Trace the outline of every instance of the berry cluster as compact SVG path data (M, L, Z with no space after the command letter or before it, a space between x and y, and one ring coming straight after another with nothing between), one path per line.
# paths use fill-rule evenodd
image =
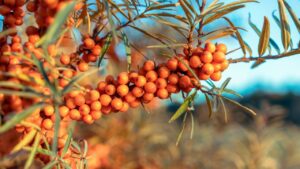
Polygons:
M0 2L0 14L4 16L4 27L7 28L13 28L17 26L19 26L23 24L23 17L25 16L25 12L22 7L25 3L27 1L23 0L3 0L1 1Z

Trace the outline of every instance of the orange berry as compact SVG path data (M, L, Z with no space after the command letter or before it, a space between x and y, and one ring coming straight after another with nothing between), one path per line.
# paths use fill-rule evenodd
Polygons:
M167 64L167 66L170 71L174 71L177 70L178 64L178 60L176 58L172 58L168 60L166 66Z
M65 69L67 70L64 70L62 74L63 74L64 77L68 78L72 78L73 76L73 71L69 69Z
M137 72L130 72L129 75L129 80L134 83L136 80L137 82L137 79L139 75Z
M3 3L8 6L13 6L11 7L15 6L16 2L16 0L3 0Z
M61 55L60 59L60 63L64 65L66 65L70 64L70 60L71 60L69 55L62 54L64 55Z
M0 8L0 14L4 16L10 13L11 11L11 10L8 6L4 5L1 5Z
M74 99L69 98L69 99L66 100L66 106L71 109L74 109L76 106Z
M105 93L111 96L115 94L116 90L116 87L114 85L110 84L106 86L105 89Z
M212 64L208 63L207 63L205 64L204 64L201 70L202 70L202 72L208 75L211 75L214 71L214 66Z
M85 39L83 43L84 43L84 46L88 49L93 49L95 47L95 43L93 39L89 38L88 38L86 39Z
M132 92L133 96L138 97L136 98L141 97L142 97L144 93L144 90L142 88L138 87L134 87L132 90Z
M113 76L112 75L108 75L107 77L106 75L105 82L109 84L114 84L115 82L115 80Z
M95 101L99 99L100 97L100 93L96 90L92 90L89 92L90 98L91 101Z
M122 112L126 112L129 108L129 104L127 102L123 102L123 104L122 108L118 111Z
M88 114L83 116L83 121L88 124L92 124L94 121L93 117L90 115Z
M106 94L104 94L100 96L100 101L102 106L107 106L111 103L111 99L112 100L110 96Z
M70 92L69 95L69 96L73 98L79 95L80 93L80 91L76 90L74 90Z
M222 75L220 71L216 72L214 72L214 73L210 75L210 79L214 81L219 81L221 79Z
M177 85L168 84L166 88L169 93L178 93L179 91L179 87L178 89Z
M59 109L59 113L61 117L66 117L69 113L69 108L66 106L60 106Z
M80 115L85 115L89 114L90 110L90 107L86 104L81 105L79 108L79 112L82 114Z
M155 93L157 89L156 84L152 82L147 82L144 87L145 92L150 93Z
M125 101L129 103L135 101L136 99L136 98L130 91L124 98Z
M194 55L200 56L202 54L203 50L201 47L196 47L198 48L194 48L192 52L193 52L193 56Z
M72 109L71 111L70 109L69 115L72 120L80 120L81 119L81 115L79 111L76 109Z
M158 71L158 76L161 78L166 78L170 75L170 71L167 67L163 66L159 68Z
M160 99L165 99L169 97L169 93L168 93L167 89L158 89L158 90L156 94Z
M221 52L218 51L214 53L213 56L213 61L218 63L222 63L225 59L225 54Z
M191 81L190 77L189 77L185 75L186 76L182 76L179 81L179 84L180 88L184 89L190 87L191 85Z
M220 71L221 69L221 64L217 63L215 63L213 62L212 64L214 68L214 72Z
M34 44L38 41L39 41L40 38L39 35L30 35L28 38L28 40L29 42Z
M126 85L120 85L117 87L117 91L118 95L122 97L128 94L129 90L129 87Z
M228 60L224 60L221 64L221 69L219 70L223 71L228 68L229 64Z
M144 62L143 69L148 72L149 71L154 70L155 66L155 65L154 61L150 60L146 60L148 61Z
M12 39L12 43L21 43L21 38L18 36L14 36Z
M207 51L204 51L200 57L201 61L204 63L211 63L213 61L213 57L211 53Z
M196 68L200 67L201 63L201 61L199 57L200 56L194 55L190 58L189 63L190 67L192 68Z
M157 88L161 89L166 87L167 86L167 82L166 79L160 78L159 77L156 81L156 84Z
M44 110L44 112L46 116L50 116L54 114L54 107L51 105L46 105L43 110Z
M111 103L112 108L118 111L119 110L123 107L123 101L119 98L114 98Z
M42 122L42 127L46 129L47 130L49 130L53 128L53 121L52 120L47 118L48 119L44 119Z
M101 107L101 102L99 101L93 101L90 106L91 110L96 111L100 111L102 106Z
M129 106L133 108L137 108L140 104L140 101L139 100L135 100L131 102L130 101Z
M74 98L74 102L77 106L81 106L81 105L85 104L85 97L81 94L79 95Z
M173 73L168 77L169 84L170 84L176 85L177 84L179 80L179 76L177 74Z
M201 80L206 80L210 78L210 75L208 75L200 71L198 74L198 78Z
M112 107L110 106L104 106L101 108L101 112L106 115L111 113L112 109Z
M96 62L97 60L97 56L96 56L93 54L88 54L86 55L88 62Z
M91 111L90 115L91 115L94 120L96 120L100 119L102 115L100 111Z
M136 86L139 87L143 87L146 83L147 81L145 77L141 75L139 75L136 80L135 83Z
M81 61L78 65L78 70L82 72L83 72L87 71L89 67L88 63L87 63L83 61Z
M179 61L178 66L179 69L184 72L188 71L188 67L185 65L189 65L189 61L186 59L181 60L183 61Z
M100 46L98 45L96 45L92 50L92 54L96 56L99 56L101 54L101 50L102 50Z
M216 47L213 43L209 42L205 44L205 51L207 51L211 53L215 52L216 48Z
M157 73L153 70L149 71L148 71L145 76L148 82L154 82L158 77Z
M117 80L118 84L124 85L128 83L129 81L129 77L127 72L122 72L118 75Z
M216 46L216 50L225 54L226 54L227 50L227 48L225 44L219 43L221 44L217 44Z
M98 83L97 88L102 94L104 92L107 85L107 82L102 81Z
M153 100L154 98L154 94L152 93L145 93L143 96L143 100L142 98L143 102L145 102L147 103Z

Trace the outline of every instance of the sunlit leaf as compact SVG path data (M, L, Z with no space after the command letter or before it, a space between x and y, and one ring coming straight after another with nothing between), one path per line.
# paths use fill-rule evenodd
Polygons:
M300 22L298 17L289 4L285 1L284 2L284 3L289 13L292 18L294 23L296 26L299 33L300 33Z
M29 169L31 166L36 154L38 146L40 145L41 135L39 134L36 135L32 148L33 147L29 156L25 164L25 168L24 166L25 169Z
M19 144L15 145L11 152L12 153L16 152L20 150L25 146L32 142L36 135L37 131L38 130L32 130L23 137L25 138L21 138L23 139L19 142L17 143Z
M242 105L239 103L233 100L223 96L223 98L236 105L246 110L253 115L256 115L256 113L251 109Z
M285 6L284 5L283 0L278 0L278 4L280 13L281 31L281 37L283 46L286 52L290 44L290 38L291 40L290 33L290 28L286 14L285 10Z
M262 31L259 42L258 49L259 56L262 56L265 52L268 46L269 46L270 30L270 24L268 19L266 18L268 17L264 17L264 22Z
M207 105L209 112L209 118L213 117L212 116L213 110L212 112L212 107L211 102L207 94L205 93L204 93Z
M109 48L112 41L112 34L109 34L105 41L105 42L104 46L103 46L99 57L97 61L97 66L100 67L102 61L104 57L104 56L106 53L108 49Z

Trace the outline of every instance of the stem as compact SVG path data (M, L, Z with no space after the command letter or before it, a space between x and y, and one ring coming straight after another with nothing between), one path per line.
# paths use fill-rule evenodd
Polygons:
M199 47L202 43L202 41L200 40L200 36L204 33L202 32L203 30L203 20L204 22L203 17L199 23L198 36L198 45ZM200 10L201 14L204 10L206 5L206 0L203 0L202 3Z

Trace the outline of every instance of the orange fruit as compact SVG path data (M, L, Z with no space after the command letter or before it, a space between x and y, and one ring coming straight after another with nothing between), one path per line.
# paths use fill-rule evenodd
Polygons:
M136 80L135 83L136 86L138 87L142 87L146 84L146 80L147 81L145 77L141 75L139 75Z
M200 71L198 74L198 78L201 80L206 80L210 78L210 75L208 75Z
M88 49L93 49L95 47L95 43L93 39L89 38L86 38L83 42L84 46Z
M174 71L177 70L178 64L178 60L176 58L172 58L168 60L166 66L167 64L167 66L170 71Z
M212 64L208 63L204 64L201 70L202 72L208 75L211 75L214 71L214 66Z
M69 113L69 108L66 106L60 106L59 109L59 113L61 117L66 117Z
M229 66L229 61L228 60L224 60L221 64L221 69L219 70L223 71L226 70Z
M160 99L167 99L169 97L169 93L168 93L167 89L163 88L165 89L158 89L158 90L156 94Z
M123 102L123 104L122 108L118 111L122 112L126 112L129 108L129 104L127 102Z
M221 64L213 62L212 64L214 68L214 72L220 71L221 69Z
M51 105L46 105L43 110L44 110L44 112L46 116L50 116L54 114L54 107Z
M188 67L187 66L189 65L189 61L186 59L181 60L183 61L179 61L178 66L179 70L183 71L184 72L188 71Z
M219 81L221 79L222 75L220 71L216 72L214 72L214 73L210 75L210 79L214 81Z
M145 92L148 93L155 93L157 89L156 84L152 82L147 82L144 87Z
M221 52L218 51L214 53L213 56L213 61L218 63L222 63L225 59L225 54Z
M104 94L100 96L100 101L103 108L103 106L107 106L111 103L111 99L112 100L110 96L106 94Z
M98 111L92 110L90 113L90 114L94 120L96 120L100 119L102 115L100 111Z
M110 84L106 86L105 89L105 93L111 96L115 94L116 90L116 87L114 85Z
M142 97L144 93L144 90L142 88L138 87L134 87L132 90L132 92L133 96L138 97L136 98L141 97Z
M103 106L101 109L102 114L105 114L106 115L111 113L112 109L112 107L110 106Z
M81 119L81 115L79 111L76 109L72 109L71 111L70 109L69 115L72 120L80 120Z
M167 86L167 82L166 79L160 78L159 77L156 81L156 84L157 88L161 89L166 87Z
M217 44L216 46L216 50L225 54L226 54L227 50L227 48L225 44L219 43L221 44Z
M211 53L215 52L216 51L216 47L213 43L209 42L208 41L205 45L205 51L207 51Z
M134 101L129 103L129 106L133 108L137 108L140 104L140 101L138 100L134 100Z
M192 68L196 68L195 69L199 67L200 67L201 63L201 61L199 57L200 56L194 55L190 58L189 62L189 66Z
M88 63L87 63L83 61L81 61L78 65L78 70L82 72L84 72L88 70L89 68L89 67Z
M200 57L201 61L204 63L211 63L213 61L213 57L211 53L207 51L204 51Z
M123 107L123 101L119 98L114 98L111 103L111 105L113 109L118 111L119 110Z
M145 93L143 96L143 100L142 98L143 102L145 102L147 103L153 100L154 98L154 94L152 93Z
M51 119L47 118L48 119L44 119L42 122L42 127L46 129L47 130L51 130L53 127L53 121Z
M94 121L93 117L91 115L87 114L88 115L84 115L82 120L86 123L88 124L92 124Z
M155 66L155 65L154 61L150 60L146 60L148 61L144 62L143 69L148 72L149 71L154 70Z
M191 86L191 81L190 77L189 77L185 75L185 76L180 77L179 83L179 87L183 89L187 88Z
M117 80L118 84L124 85L128 83L129 81L129 77L127 72L122 72L118 75Z
M169 75L171 76L168 77L168 80L169 84L176 85L178 83L179 79L179 78L178 74L173 73Z
M136 97L131 93L133 92L129 92L124 98L124 100L128 103L132 102L136 100Z
M66 65L70 64L70 60L71 60L69 55L62 54L60 58L60 63L64 65Z
M170 74L170 72L168 68L164 66L163 66L159 68L158 71L158 76L161 78L167 78Z
M86 115L90 113L90 107L86 104L84 104L79 107L79 111L81 114L82 115Z
M101 107L101 102L99 101L93 101L90 106L91 110L94 111L100 111L102 106Z
M74 103L78 106L82 106L81 105L85 104L85 97L81 94L77 95L74 99Z
M179 87L178 89L177 85L168 84L166 88L169 93L178 93L179 91Z
M100 81L97 86L97 88L101 93L105 92L105 89L107 85L107 82L101 81Z
M128 94L129 90L129 87L126 85L120 85L117 87L117 91L118 95L122 97Z
M158 74L155 72L157 71L151 70L147 72L145 76L148 82L152 82L156 81L157 77L158 79Z

